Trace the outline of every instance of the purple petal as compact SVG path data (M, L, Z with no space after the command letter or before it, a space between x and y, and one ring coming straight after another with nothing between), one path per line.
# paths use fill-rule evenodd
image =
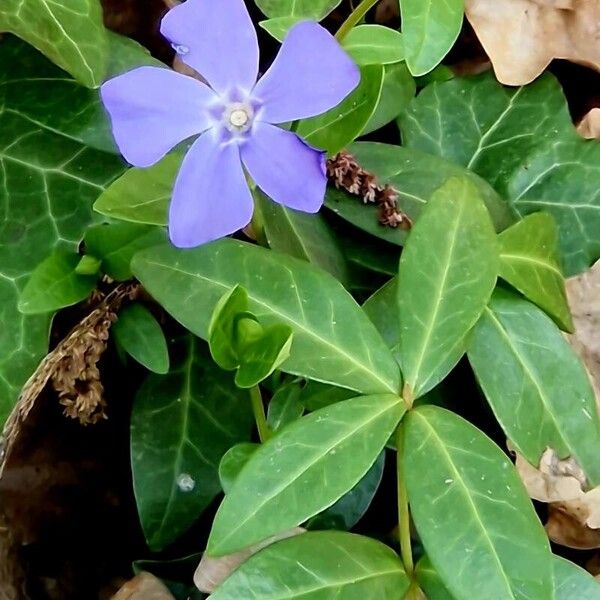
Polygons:
M275 201L288 207L311 213L317 212L323 203L326 185L325 162L324 153L311 147L295 134L266 123L256 122L251 136L241 149L242 160L250 174L261 189Z
M212 122L205 108L218 99L209 87L194 79L167 69L152 67L141 67L109 80L101 86L101 95L103 102L111 117L113 133L117 144L122 154L130 164L140 167L148 167L159 160L178 143L211 127Z
M188 0L169 11L162 20L161 32L178 50L183 61L202 75L217 92L223 93L235 87L249 92L255 84L258 72L259 51L256 33L243 0Z
M270 68L256 85L253 96L262 101L264 105L260 119L272 123L280 123L310 117L325 112L340 103L360 82L360 71L331 34L321 26L313 22L301 22L292 28L285 39L278 55Z
M183 162L174 187L169 216L169 232L172 243L176 246L186 248L197 246L230 234L247 225L251 221L253 210L253 200L243 170L239 154L239 147L235 144L220 144L215 133L211 131L199 138L191 147Z

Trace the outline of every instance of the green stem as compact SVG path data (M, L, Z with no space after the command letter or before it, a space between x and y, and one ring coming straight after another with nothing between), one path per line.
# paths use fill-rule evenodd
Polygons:
M401 423L397 429L396 435L397 455L397 493L398 509L399 531L399 538L402 560L407 574L411 580L414 572L414 567L411 544L410 527L410 518L408 498L405 481L403 465L404 443L404 429Z
M355 26L362 20L367 13L379 0L362 0L359 5L355 8L349 16L343 23L338 30L335 36L340 43L352 29Z
M256 385L250 389L250 393L253 411L261 443L263 443L268 440L271 435L271 432L266 419L262 397L259 386Z

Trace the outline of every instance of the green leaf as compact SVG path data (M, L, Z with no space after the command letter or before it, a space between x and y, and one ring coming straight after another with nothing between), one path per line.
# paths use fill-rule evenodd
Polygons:
M400 350L403 375L415 398L430 390L448 374L465 351L465 337L483 311L495 286L498 267L498 244L490 218L475 186L467 179L450 179L434 194L414 227L400 260L398 290L398 308L400 316Z
M166 374L169 370L169 355L166 341L160 325L149 311L143 305L136 303L128 306L121 310L117 321L112 327L117 343L138 362L151 371L160 374Z
M133 256L140 250L162 243L166 241L165 231L159 228L126 223L116 223L114 224L101 224L88 229L84 237L86 251L102 260L102 268L105 274L118 281L123 281L132 278L130 263Z
M397 600L403 597L410 584L399 558L392 549L373 539L343 532L324 531L307 533L280 541L257 553L239 567L211 596L211 600L238 600L251 597L263 600L327 600L331 599L342 600Z
M246 442L237 444L231 447L223 456L220 461L218 470L220 483L225 494L228 494L240 472L254 453L260 446L260 444Z
M402 26L407 64L412 74L416 76L421 76L431 71L438 65L454 44L461 30L463 18L463 2L459 0L400 0Z
M341 0L255 0L257 5L262 12L270 18L287 17L294 17L300 20L310 20L319 21L329 14L335 8L340 4Z
M421 406L408 413L405 422L405 454L403 458L408 492L413 519L428 556L446 587L457 599L486 598L525 600L552 600L553 594L551 555L547 538L524 487L511 463L503 452L479 430L455 414L435 406Z
M543 213L533 213L500 234L500 263L499 276L509 283L550 315L564 331L573 332L573 325L571 315L567 302L564 279L559 266L557 254L558 233L554 219L550 215Z
M516 221L507 203L482 179L462 168L439 158L416 151L393 145L369 142L360 142L352 145L348 149L364 169L375 174L380 184L388 184L398 190L398 207L415 222L433 193L449 179L453 177L466 177L476 186L488 209L497 231L500 231ZM409 233L399 228L384 227L379 223L377 206L371 205L364 205L362 199L335 188L329 188L326 197L326 206L342 218L370 234L398 245L403 245Z
M321 214L311 214L287 208L270 200L257 190L255 200L263 220L264 231L269 245L272 249L309 262L327 271L343 283L347 283L348 277L347 266L342 252L335 238Z
M358 65L370 65L375 64L384 65L396 63L404 60L404 50L402 34L393 29L379 25L366 24L354 27L343 40L342 46Z
M354 140L362 131L374 113L381 93L383 82L383 67L378 65L372 65L361 68L361 81L358 87L344 100L340 104L329 111L321 115L300 121L297 132L302 137L310 144L327 151L330 155L336 153Z
M594 393L583 365L556 325L541 310L522 298L503 290L497 290L473 332L468 354L478 380L496 416L513 444L531 464L537 465L544 450L550 446L561 459L573 455L593 485L600 485L600 420L597 413Z
M586 571L567 560L557 556L553 556L554 570L554 575L555 595L554 600L600 600L600 583L595 579Z
M283 530L296 526L331 505L359 481L375 461L405 411L404 403L399 397L391 395L359 397L324 408L299 419L273 436L252 455L218 510L208 542L207 551L209 555L218 556L232 553Z
M308 411L314 411L341 401L347 400L353 397L355 393L345 388L338 387L314 381L308 381L302 390L301 399L302 403Z
M299 22L303 20L303 17L297 16L284 16L258 22L260 26L279 42L282 42L291 28Z
M107 69L108 53L108 44L106 31L103 24L102 9L99 0L70 0L68 5L50 0L4 0L0 9L0 31L13 33L26 41L42 52L55 63L73 75L79 82L88 87L98 87L102 82Z
M365 135L374 131L382 127L396 119L408 106L410 102L414 97L416 92L416 84L405 63L397 63L384 66L384 76L380 98L376 108L368 123L362 130L361 135Z
M271 399L268 406L267 423L272 431L276 431L282 428L288 424L295 421L303 415L304 411L304 406L300 400L301 388L297 382L292 382L283 386L277 390Z
M369 470L357 484L334 504L308 521L306 527L311 530L330 529L350 530L358 523L368 509L381 482L385 463L385 451L383 451Z
M189 336L179 342L175 355L181 354L181 359L168 375L150 375L137 393L134 403L131 424L131 453L135 493L141 522L148 543L153 552L162 549L186 531L219 492L218 464L223 454L236 443L249 440L252 429L252 415L247 394L236 388L229 375L215 365L208 354L193 337Z
M286 372L353 389L362 393L397 393L400 388L400 375L397 365L374 327L342 285L328 274L293 258L231 239L225 239L191 250L179 250L167 245L146 250L136 255L132 263L134 273L153 297L184 326L201 337L207 337L209 315L223 294L239 284L248 291L250 311L266 326L273 323L286 324L292 327L294 334L292 353L284 366Z
M431 600L456 600L446 589L439 575L434 568L428 556L424 555L419 561L415 570L415 576L420 587Z
M400 319L398 314L397 299L398 290L396 277L388 282L365 301L362 307L365 312L379 331L382 337L390 348L397 350L400 342Z
M597 192L600 187L600 143L596 140L583 140L573 135L576 139L548 141L547 146L534 153L516 169L509 183L507 193L514 209L522 216L542 210L551 214L558 223L562 263L567 276L575 275L584 271L600 256L600 196Z
M75 269L75 273L79 275L92 275L96 276L100 273L101 261L98 259L90 255L83 255L80 259Z
M21 293L18 308L24 314L30 314L51 313L61 308L73 305L88 297L95 286L97 279L97 275L81 275L76 272L81 257L76 254L61 250L57 250L40 263L33 271Z

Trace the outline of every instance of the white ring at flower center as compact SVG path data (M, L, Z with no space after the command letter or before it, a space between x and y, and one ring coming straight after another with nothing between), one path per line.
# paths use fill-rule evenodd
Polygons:
M235 134L246 133L252 126L254 115L254 111L251 104L242 102L234 102L226 106L222 117L224 126L230 131Z
M248 122L250 118L249 114L242 108L237 108L231 112L229 118L230 122L234 127L239 128L245 126Z

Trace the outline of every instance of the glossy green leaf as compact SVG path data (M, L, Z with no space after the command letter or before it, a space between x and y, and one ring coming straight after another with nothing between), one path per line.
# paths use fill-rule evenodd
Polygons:
M400 339L400 321L397 304L397 295L398 293L397 280L396 277L387 283L368 298L363 305L363 309L377 328L382 337L390 348L398 350Z
M400 351L403 374L415 398L430 390L448 374L465 351L465 337L482 313L495 285L498 268L498 245L491 220L475 186L468 179L450 179L434 194L414 227L400 260L398 290L398 307L400 318Z
M557 556L553 557L554 568L555 600L600 600L600 582L593 578L588 572L569 561Z
M504 290L497 290L473 332L468 354L478 380L496 416L513 444L530 463L537 466L544 450L551 446L561 459L573 455L593 485L600 485L600 421L596 408L594 393L583 365L556 325L538 308L524 299Z
M277 390L269 402L267 416L267 422L271 431L276 431L301 417L304 412L304 406L300 400L301 392L301 388L297 382L292 382L283 386Z
M449 592L458 599L489 598L524 600L553 600L552 558L547 537L524 487L512 464L501 450L478 429L453 413L435 406L421 406L408 413L405 422L405 453L403 459L409 498L413 519L428 556Z
M343 532L324 531L307 533L280 541L255 554L231 575L211 596L211 600L238 600L251 597L263 600L331 600L397 600L403 597L410 584L399 558L392 549L373 539Z
M329 14L334 8L340 4L341 0L255 0L256 4L264 14L271 18L286 17L295 17L299 19L306 19L319 21Z
M404 403L399 397L390 395L354 398L314 412L294 422L271 438L256 451L243 469L217 512L206 550L212 556L230 554L276 533L298 525L331 505L354 486L364 475L375 461L405 411Z
M314 411L341 401L347 400L355 396L355 392L347 389L314 381L308 381L302 389L301 398L302 403L308 411Z
M350 530L358 523L368 509L381 482L385 463L385 450L379 456L373 465L360 481L334 504L321 513L309 520L306 526L309 530L329 529Z
M533 213L500 234L500 265L499 276L509 283L550 315L564 331L573 331L573 323L567 302L564 278L558 263L558 233L554 219L546 213Z
M400 0L400 6L406 58L407 64L413 75L418 76L428 73L438 65L454 44L460 32L463 19L463 2L459 0Z
M273 323L286 324L292 327L294 334L292 353L283 367L284 371L356 390L362 393L397 393L400 388L400 375L397 365L374 327L340 283L328 274L296 259L231 239L226 239L191 250L179 250L167 245L143 251L134 257L132 265L135 274L149 292L162 306L191 331L206 338L209 317L219 298L239 283L249 293L250 309L265 326Z
M483 180L465 169L437 157L393 145L369 142L359 142L350 146L349 150L363 168L375 174L381 184L388 184L398 190L398 207L415 222L432 194L448 180L453 177L466 177L476 186L491 216L497 231L501 231L515 221L513 214L507 203ZM343 191L329 188L326 197L326 206L342 218L370 234L395 244L403 245L409 232L398 228L383 227L379 222L377 206L365 205L360 198L350 195Z
M342 46L358 65L370 65L375 64L384 65L396 63L404 60L404 50L402 34L393 29L379 25L366 24L354 27L344 38Z
M428 556L424 555L419 561L416 566L415 572L415 576L420 587L426 595L429 600L455 600L445 587L439 575L431 563Z
M104 215L122 220L145 224L166 226L167 222L168 207L171 197L175 179L181 165L182 155L176 153L168 155L153 166L148 168L132 168L127 171L100 195L94 206L94 210Z
M268 199L259 191L255 195L255 201L260 211L267 241L272 249L309 262L327 271L344 284L348 278L347 268L344 256L334 236L321 214L311 214L287 208Z
M88 297L96 285L97 275L80 275L75 271L82 257L76 254L61 250L57 250L40 263L33 271L21 293L18 305L20 312L27 315L53 312L61 308L73 305Z
M187 529L220 491L218 468L221 457L233 444L250 439L252 428L252 414L247 393L236 388L230 375L217 367L201 344L190 336L181 341L174 355L182 355L168 375L150 375L136 395L131 422L131 448L134 485L139 514L146 539L152 550L160 550L172 542Z
M86 251L96 257L101 259L103 272L119 282L132 278L130 263L133 256L140 250L162 243L166 241L166 232L161 228L125 223L116 223L114 224L101 224L88 229L84 237Z
M75 269L75 273L79 275L92 275L96 276L100 274L101 261L98 259L90 255L85 255L80 258L78 263Z
M394 120L406 109L410 102L414 98L416 91L416 84L405 63L399 63L388 65L384 67L384 76L380 98L376 108L368 123L362 130L361 135L365 135L374 131L386 125Z
M113 333L118 344L137 361L151 371L160 374L166 374L169 369L169 357L167 345L162 329L152 314L142 304L136 303L128 306L121 310L117 321L112 328Z
M260 444L246 442L233 445L223 456L219 464L218 474L221 486L225 494L229 493L240 472L254 453L260 446Z
M299 22L303 20L303 17L299 16L284 16L258 22L260 26L279 42L282 42L291 28Z
M108 43L106 31L103 24L102 8L98 0L70 0L68 5L50 0L3 0L0 10L0 32L14 33L42 52L55 63L70 73L81 83L88 87L98 87L102 82L108 65Z
M361 67L361 81L358 87L344 100L340 104L329 111L321 115L300 121L297 131L308 143L324 150L331 154L335 154L354 140L362 131L374 113L382 90L384 70L382 66L376 65Z

